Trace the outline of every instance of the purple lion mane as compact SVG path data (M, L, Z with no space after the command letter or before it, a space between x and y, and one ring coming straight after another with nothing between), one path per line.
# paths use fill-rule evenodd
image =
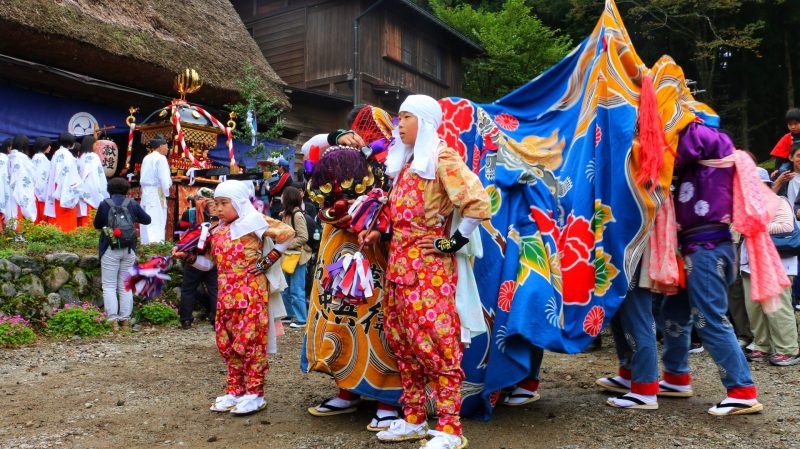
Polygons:
M331 147L325 151L325 155L320 158L313 171L310 184L312 189L317 189L322 185L329 183L331 184L340 183L348 179L354 179L357 183L368 174L367 161L360 151L354 149L348 148Z

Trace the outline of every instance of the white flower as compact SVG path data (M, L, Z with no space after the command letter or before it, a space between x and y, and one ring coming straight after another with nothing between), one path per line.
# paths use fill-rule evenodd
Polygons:
M709 205L706 201L702 200L700 200L695 203L694 210L695 214L701 217L705 216L709 211Z
M685 182L681 184L679 192L679 200L681 203L685 203L692 199L694 195L694 185L690 182Z

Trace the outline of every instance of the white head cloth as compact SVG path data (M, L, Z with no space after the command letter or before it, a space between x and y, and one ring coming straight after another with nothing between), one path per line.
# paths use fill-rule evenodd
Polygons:
M230 224L231 239L235 240L247 234L253 232L260 238L268 227L266 220L263 215L257 212L250 200L250 187L244 182L236 180L228 180L219 184L215 190L214 194L214 198L229 198L239 217Z
M386 163L386 174L395 179L413 154L413 160L409 169L424 179L436 179L436 164L440 139L438 135L438 129L442 120L442 111L438 102L431 97L424 95L409 95L400 107L399 112L409 112L418 118L418 129L415 143L413 147L402 142L399 133L399 127L395 127L393 134L394 141L388 152Z

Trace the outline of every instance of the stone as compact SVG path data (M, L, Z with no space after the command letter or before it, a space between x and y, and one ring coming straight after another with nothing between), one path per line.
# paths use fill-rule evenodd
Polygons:
M18 293L24 293L34 297L45 297L45 289L42 280L37 276L33 274L29 274L19 278L16 286Z
M75 288L77 293L82 296L88 294L90 289L90 282L87 276L84 271L77 267L72 274L72 283Z
M43 271L44 265L38 260L34 258L27 256L19 255L15 255L8 258L11 262L24 269L28 269L32 272L38 275Z
M56 266L46 270L42 273L42 278L47 289L47 292L56 292L70 280L70 273L66 269L61 266Z
M0 259L0 279L3 279L9 281L17 279L21 274L21 268L7 259Z
M78 263L80 259L78 255L73 253L63 252L58 253L54 253L46 255L45 258L48 263L55 264L60 266L69 268L74 266Z
M81 299L80 298L72 287L68 286L65 286L58 290L58 294L62 297L62 302L65 304L77 305L81 303Z
M17 295L17 291L15 287L14 284L8 283L3 283L0 287L0 296L7 298L11 298Z
M55 293L48 293L46 301L47 307L45 311L45 315L49 317L53 315L53 309L61 308L62 304L63 306L62 298L59 294Z
M100 258L96 255L88 255L80 258L78 265L80 268L87 269L97 269L100 265Z

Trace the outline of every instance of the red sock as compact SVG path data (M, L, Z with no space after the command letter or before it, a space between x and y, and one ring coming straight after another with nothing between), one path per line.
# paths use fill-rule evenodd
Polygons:
M618 372L618 376L626 380L630 380L632 377L631 369L622 367L619 367Z
M344 400L348 401L352 401L356 400L360 398L360 395L354 393L347 390L341 389L339 389L339 391L338 398Z
M540 381L541 380L528 378L518 383L517 386L518 387L522 388L529 391L538 391Z
M654 382L643 383L637 382L631 382L631 392L635 394L650 396L657 395L659 389L659 385L658 380Z
M673 385L684 386L689 386L691 383L691 373L681 374L674 374L664 371L662 376L664 381L668 383Z
M378 401L377 404L377 409L379 410L392 411L396 411L397 409L398 408L391 405Z
M731 388L727 390L727 396L733 398L747 400L751 400L757 398L756 386L749 386L745 387L737 387Z

